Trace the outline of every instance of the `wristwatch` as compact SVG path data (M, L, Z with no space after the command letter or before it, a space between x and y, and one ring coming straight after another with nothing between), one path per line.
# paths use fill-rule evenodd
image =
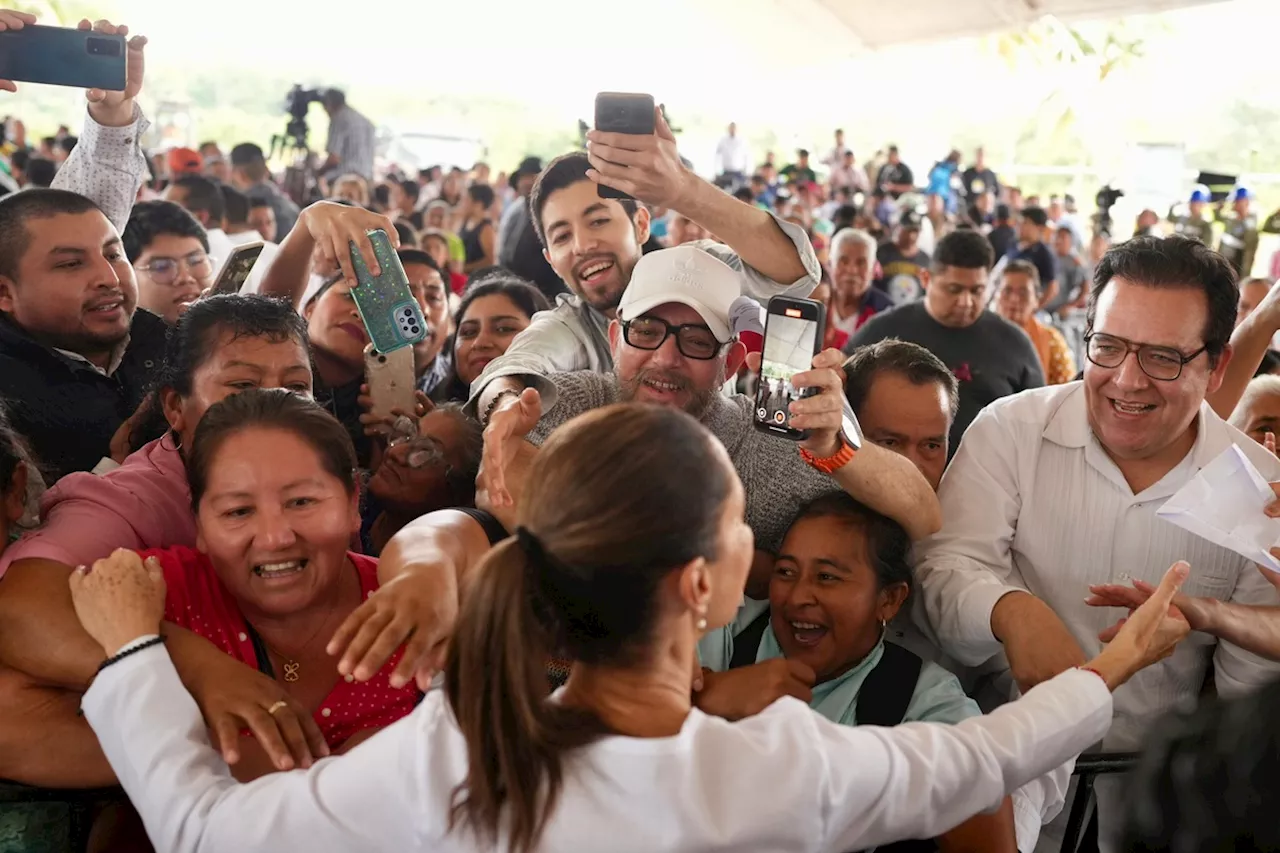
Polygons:
M830 475L850 462L862 444L861 430L856 418L850 411L846 410L843 417L842 426L836 435L840 446L834 454L824 457L818 457L802 447L798 449L802 459L813 468L825 474Z

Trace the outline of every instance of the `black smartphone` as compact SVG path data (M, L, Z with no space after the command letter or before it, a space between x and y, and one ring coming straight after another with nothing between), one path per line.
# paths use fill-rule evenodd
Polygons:
M244 285L264 248L264 242L254 242L237 247L223 265L217 280L210 289L210 294L231 294L238 293Z
M124 36L102 34L83 30L33 25L28 25L20 29L0 32L0 79L112 91L122 91L126 88L127 70L127 50Z
M595 130L634 135L653 135L655 131L655 100L651 94L601 92L597 94L595 104ZM599 198L629 199L633 198L625 192L601 184L597 186Z
M757 391L754 423L757 429L796 441L807 439L808 431L791 428L789 404L794 400L815 393L809 388L795 388L790 381L794 374L810 370L814 358L821 349L825 324L825 304L808 299L777 296L769 300L762 349L762 361Z

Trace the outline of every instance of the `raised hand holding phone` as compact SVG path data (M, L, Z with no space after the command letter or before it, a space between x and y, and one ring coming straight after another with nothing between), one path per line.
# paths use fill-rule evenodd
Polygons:
M587 171L587 177L598 184L599 196L606 198L634 198L650 205L680 210L682 201L687 199L691 186L700 180L685 166L678 153L675 138L660 108L654 108L652 96L603 93L597 99L597 128L588 132L588 159L592 168ZM617 106L610 106L611 100L617 100ZM642 109L645 113L643 124L641 117Z
M825 305L813 300L789 297L774 297L768 303L757 392L754 424L759 430L795 441L805 441L811 436L802 422L792 423L796 412L792 407L793 401L817 392L805 385L793 382L793 377L807 378L822 345L821 331L825 326Z
M385 355L423 340L429 332L422 309L410 289L408 280L388 232L380 228L367 233L368 252L351 240L349 256L357 284L351 292L376 353ZM376 267L365 260L370 255Z

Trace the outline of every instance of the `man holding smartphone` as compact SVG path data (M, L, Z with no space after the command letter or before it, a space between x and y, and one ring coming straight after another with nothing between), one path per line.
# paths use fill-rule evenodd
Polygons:
M821 269L804 229L735 199L695 175L682 161L660 108L655 110L655 134L635 135L590 131L588 153L575 152L556 159L539 175L530 197L531 218L544 248L544 257L573 293L559 297L555 310L538 314L530 325L472 385L469 408L485 422L501 402L509 405L525 386L548 390L547 375L575 370L610 371L614 365L607 330L651 232L648 205L673 209L720 238L723 243L705 240L690 244L712 255L735 271L739 292L763 301L777 294L807 296L816 285ZM602 198L598 189L602 184L625 192L634 199Z
M746 517L760 549L772 553L780 543L797 506L833 489L843 489L866 505L899 522L914 539L928 535L941 524L933 489L909 459L874 445L860 445L860 437L847 435L841 353L831 349L814 356L809 368L790 377L793 385L815 392L790 403L789 426L806 434L796 441L760 432L753 424L755 401L743 395L725 396L721 392L726 376L735 374L746 358L746 349L732 334L730 311L739 294L738 273L706 251L686 246L651 253L639 262L608 329L615 366L607 372L576 371L552 374L538 389L515 395L493 414L486 432L481 488L497 506L520 490L506 484L507 461L518 457L525 439L537 447L560 425L586 411L619 402L639 401L678 407L700 420L724 445L746 488Z

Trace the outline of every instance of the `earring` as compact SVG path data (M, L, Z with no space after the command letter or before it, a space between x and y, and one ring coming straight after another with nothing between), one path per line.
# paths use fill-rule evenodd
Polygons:
M699 617L696 622L695 625L696 630L700 632L705 632L707 628L706 609L705 605L699 609Z

